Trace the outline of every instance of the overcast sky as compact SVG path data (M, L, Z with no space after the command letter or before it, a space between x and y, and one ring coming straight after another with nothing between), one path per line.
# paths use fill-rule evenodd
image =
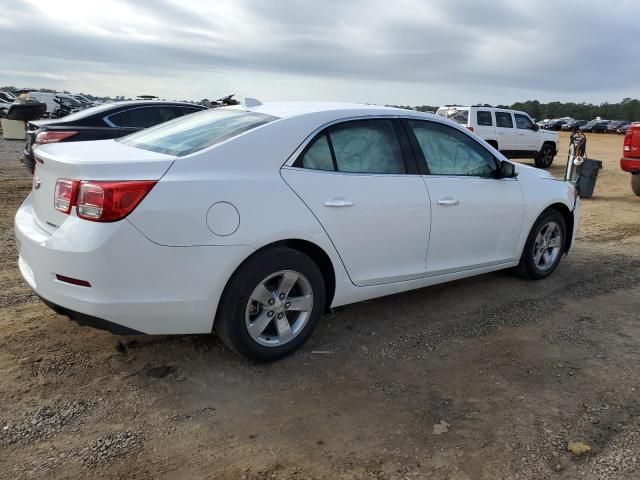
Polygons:
M326 0L304 1L282 0L131 0L0 0L0 85L54 88L109 96L151 94L170 99L216 98L231 92L268 100L335 100L385 104L506 103L527 99L600 102L618 101L627 96L640 97L640 0L392 0Z

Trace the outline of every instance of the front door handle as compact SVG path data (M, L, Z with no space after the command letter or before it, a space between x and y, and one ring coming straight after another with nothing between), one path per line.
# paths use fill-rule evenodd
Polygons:
M439 199L437 202L438 205L443 206L455 206L459 204L459 202L457 199L447 198L442 198L444 199Z
M354 202L343 200L334 200L330 201L325 201L324 204L325 207L349 207L354 206Z

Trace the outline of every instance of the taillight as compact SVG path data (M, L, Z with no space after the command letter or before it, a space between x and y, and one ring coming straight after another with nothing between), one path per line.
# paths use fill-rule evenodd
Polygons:
M79 186L77 200L77 216L87 220L102 222L111 222L121 220L131 213L148 193L157 182L153 181L81 181Z
M466 127L469 131L474 132L474 127L472 126L468 126Z
M624 144L623 151L626 152L630 152L632 143L633 133L634 128L630 127L627 131L624 138Z
M67 179L58 179L56 183L54 194L54 208L63 213L68 214L75 203L75 201L77 194L78 181Z
M42 144L53 143L61 141L71 137L77 134L77 131L42 131L37 134L34 142L38 144Z

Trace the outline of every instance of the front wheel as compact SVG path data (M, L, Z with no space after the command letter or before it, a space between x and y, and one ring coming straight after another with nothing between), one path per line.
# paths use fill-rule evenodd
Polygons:
M555 154L555 148L551 145L545 143L534 159L536 167L545 169L550 167L553 162Z
M640 174L635 174L637 175L631 175L631 188L635 195L640 196Z
M299 251L285 247L274 247L247 260L234 274L223 295L215 322L216 332L228 347L251 360L265 362L277 360L293 352L305 342L317 324L325 305L325 285L323 276L315 262Z
M549 209L542 213L532 228L522 253L519 265L515 271L522 276L529 279L543 279L550 275L557 267L562 257L566 236L566 225L565 220L561 213L554 209Z

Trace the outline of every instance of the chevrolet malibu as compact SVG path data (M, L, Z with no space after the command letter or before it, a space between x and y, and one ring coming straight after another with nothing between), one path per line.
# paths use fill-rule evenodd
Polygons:
M508 268L531 280L549 276L572 245L579 220L579 200L572 185L555 179L545 171L512 163L473 133L442 117L394 108L347 104L254 102L252 107L228 107L197 113L115 140L43 145L35 149L36 167L32 190L14 218L21 274L33 290L54 310L86 324L121 334L183 334L216 332L230 348L256 361L271 361L293 352L304 343L328 308Z

